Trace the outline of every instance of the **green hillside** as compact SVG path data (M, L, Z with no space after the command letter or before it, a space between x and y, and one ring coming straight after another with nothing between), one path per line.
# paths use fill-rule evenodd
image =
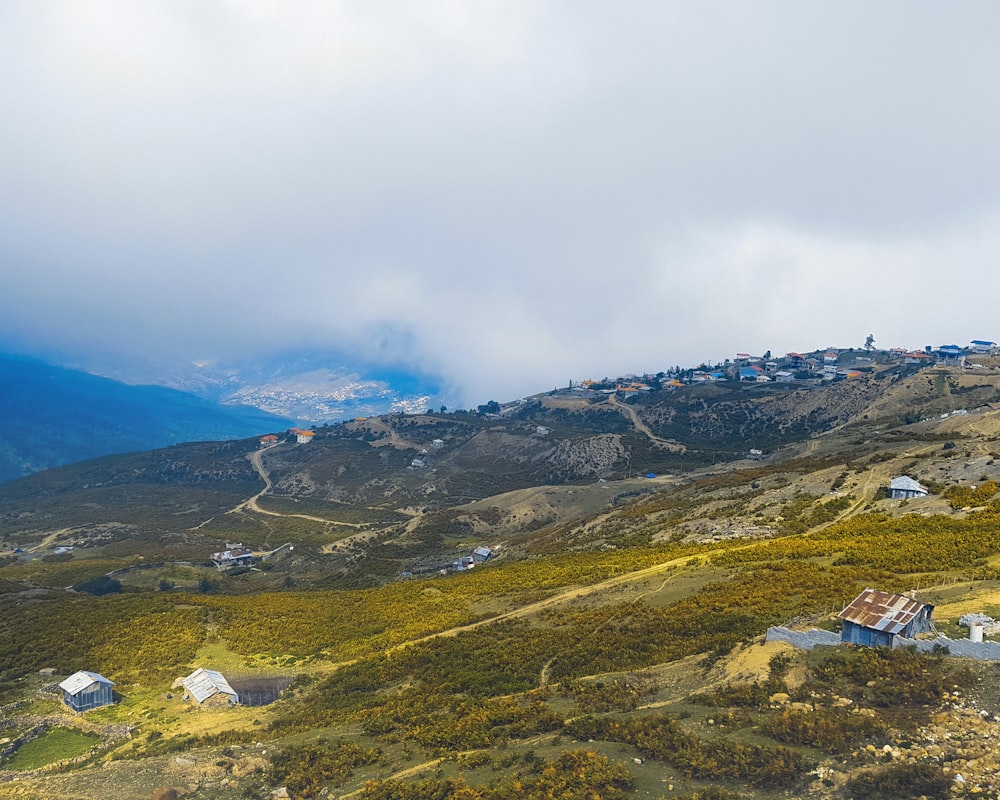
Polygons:
M54 726L101 738L81 755L78 735L30 750L31 761L0 758L0 797L145 798L170 785L192 798L266 798L283 786L289 797L424 798L820 798L996 796L994 737L1000 733L996 664L929 653L826 647L807 652L762 637L772 624L836 629L835 615L864 587L909 593L933 605L939 631L962 638L958 618L971 610L1000 617L1000 412L992 408L1000 382L991 372L905 371L887 365L857 379L824 385L661 388L629 404L608 395L559 392L504 407L498 412L379 417L321 429L304 445L286 437L263 451L255 439L181 446L61 467L0 487L0 703L12 742L44 717ZM222 670L231 680L294 678L281 700L262 707L197 707L174 682L198 666ZM50 686L79 668L113 679L120 703L73 717ZM253 568L219 572L207 560L228 542L242 542L260 558ZM883 488L903 473L931 488L928 497L890 501ZM490 547L490 559L464 571L452 565L475 548Z

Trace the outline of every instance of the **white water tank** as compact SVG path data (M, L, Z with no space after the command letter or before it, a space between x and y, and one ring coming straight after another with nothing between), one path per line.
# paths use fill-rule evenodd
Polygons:
M970 632L969 637L972 642L983 642L984 626L978 623L974 623L970 625Z

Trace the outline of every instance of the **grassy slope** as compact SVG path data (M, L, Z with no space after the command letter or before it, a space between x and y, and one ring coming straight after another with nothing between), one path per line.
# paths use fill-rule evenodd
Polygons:
M988 413L913 424L865 437L851 426L791 448L785 461L717 467L658 484L636 480L506 493L459 508L450 523L473 540L492 535L507 545L502 560L467 575L395 584L368 590L268 591L257 579L273 581L282 572L225 580L223 596L158 593L137 597L73 600L57 593L28 605L3 604L5 633L19 632L30 618L79 618L78 602L101 628L84 640L48 625L46 648L32 660L34 635L18 639L18 674L28 674L61 654L66 672L84 662L126 682L122 705L88 715L98 721L136 721L139 736L116 752L167 783L171 778L167 749L181 747L207 782L196 796L234 796L263 784L251 769L254 750L223 752L227 741L192 740L192 735L221 734L240 744L269 740L268 749L314 744L333 756L338 737L383 751L381 763L350 771L342 791L360 789L363 780L412 769L407 779L463 775L472 783L490 782L500 773L523 772L525 781L581 738L561 721L589 714L615 722L583 745L629 768L640 792L664 793L666 779L689 793L719 782L744 796L770 797L785 790L759 784L753 776L714 778L666 753L639 767L630 760L654 753L625 722L666 711L690 737L739 745L752 762L785 745L808 763L825 762L834 776L815 790L835 794L848 773L874 768L878 761L859 744L848 743L846 757L823 737L800 741L786 729L809 730L827 718L785 719L781 710L736 701L713 708L689 701L690 692L736 679L768 679L771 650L744 649L767 625L801 615L825 616L865 584L903 590L916 585L952 624L962 608L993 609L1000 592L994 565L1000 558L1000 544L993 533L1000 509L990 497L980 512L955 510L940 496L906 504L876 499L889 476L903 472L944 485L996 476L998 414ZM193 713L177 699L164 700L170 677L207 656L249 671L286 670L311 676L290 697L267 709ZM884 741L913 740L934 709L921 702L901 703L913 713L888 717L873 698L842 681L812 689L867 704L882 724ZM96 764L69 777L38 777L40 796L66 796L102 776L115 775L114 797L148 796L147 784ZM398 645L490 615L514 615L398 650ZM128 658L99 646L127 631L140 631ZM803 680L829 680L796 656L786 689ZM38 578L11 564L0 575L16 588ZM753 527L778 538L724 538ZM177 629L146 623L160 613L180 624ZM454 754L487 746L484 761ZM885 400L878 426L901 407ZM533 531L523 518L543 519L556 515ZM918 667L934 675L946 668L936 663ZM607 492L622 499L613 507L602 500ZM304 566L287 571L301 584ZM173 662L156 654L169 645ZM9 698L24 691L13 683Z

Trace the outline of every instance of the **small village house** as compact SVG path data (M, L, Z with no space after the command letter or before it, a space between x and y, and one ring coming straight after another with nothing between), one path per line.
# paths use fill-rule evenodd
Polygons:
M238 703L238 695L221 672L205 669L200 667L180 681L188 695L200 705L230 705Z
M908 499L927 496L930 492L926 487L908 476L900 476L892 479L886 495L891 499Z
M931 355L925 352L918 351L914 351L905 354L903 357L904 363L921 365L930 363L933 359Z
M77 712L83 712L91 709L113 704L113 682L99 674L87 671L78 671L59 684L62 694L63 702L70 708Z
M947 362L964 362L965 350L957 345L951 344L938 347L938 354L941 359Z
M291 428L288 432L296 437L296 442L300 444L309 443L314 439L315 432L308 430L297 428Z
M479 546L474 549L472 554L473 558L476 563L482 563L488 560L493 556L493 550L489 547L483 546Z
M254 559L252 552L248 549L243 548L241 543L220 552L213 553L211 557L212 563L221 571L225 571L234 568L253 565Z
M843 642L873 647L878 646L892 647L896 637L913 638L918 634L934 630L931 618L934 607L905 596L867 588L838 615L843 622L841 638Z
M260 446L264 447L276 444L280 438L274 434L268 434L260 438Z

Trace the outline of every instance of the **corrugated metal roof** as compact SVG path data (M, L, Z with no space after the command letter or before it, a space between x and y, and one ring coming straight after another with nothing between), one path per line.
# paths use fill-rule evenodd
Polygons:
M928 493L928 489L915 480L907 476L900 476L891 479L890 485L890 489L894 489L917 492Z
M235 700L237 695L221 672L199 668L183 679L182 683L185 688L197 702L201 703L215 694L221 692L229 695Z
M115 685L112 681L96 673L85 671L78 671L60 683L59 688L74 696L78 694L95 683L102 683L110 685Z
M893 634L899 634L927 605L906 596L870 589L865 590L840 613L839 618L864 627Z

